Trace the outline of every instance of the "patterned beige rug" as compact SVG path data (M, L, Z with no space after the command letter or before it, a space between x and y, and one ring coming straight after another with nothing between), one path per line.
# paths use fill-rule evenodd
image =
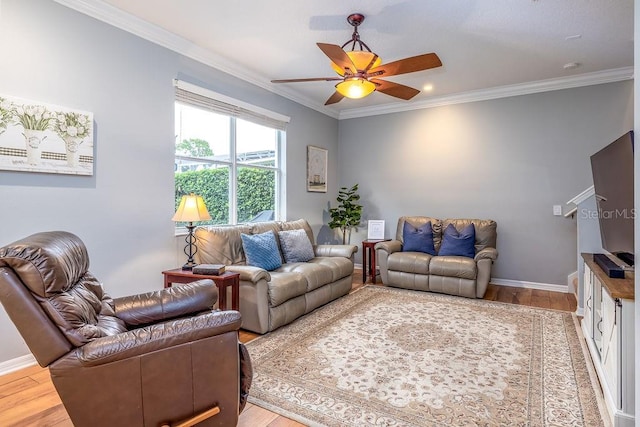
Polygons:
M289 325L248 343L255 371L249 401L272 411L312 426L599 426L603 424L594 388L576 326L577 319L571 313L375 286L366 287L317 310Z

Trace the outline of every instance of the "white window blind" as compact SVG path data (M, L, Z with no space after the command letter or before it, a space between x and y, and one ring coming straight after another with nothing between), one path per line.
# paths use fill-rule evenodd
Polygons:
M280 130L285 130L290 118L286 116L252 105L243 102L209 90L175 79L174 84L176 88L176 101L178 101L210 111L238 118L275 129Z

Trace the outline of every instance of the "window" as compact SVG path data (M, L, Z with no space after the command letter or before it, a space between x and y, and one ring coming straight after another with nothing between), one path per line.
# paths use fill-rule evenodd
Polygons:
M285 127L288 118L240 102L183 82L176 82L175 123L176 136L175 151L175 203L177 208L182 195L192 193L202 196L212 219L205 224L234 224L277 219L283 216L284 199L282 154L284 150Z

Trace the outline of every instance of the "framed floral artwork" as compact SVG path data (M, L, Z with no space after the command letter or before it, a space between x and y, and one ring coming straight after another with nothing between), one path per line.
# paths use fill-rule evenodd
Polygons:
M94 164L93 113L23 99L0 94L0 170L81 175L93 175Z
M310 145L307 145L307 192L327 192L327 177L328 155L328 150L326 149Z

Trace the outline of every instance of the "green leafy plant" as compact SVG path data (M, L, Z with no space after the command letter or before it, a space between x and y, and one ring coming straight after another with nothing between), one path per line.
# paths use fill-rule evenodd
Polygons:
M328 224L331 229L339 228L342 233L342 243L345 244L350 241L350 238L352 229L360 225L362 212L362 206L356 202L361 198L357 193L358 187L357 183L349 189L343 186L339 191L337 199L338 203L337 207L328 209L332 220Z
M180 154L195 157L209 157L214 155L214 154L208 142L204 140L196 138L191 138L189 139L185 139L181 142L176 144L176 149Z
M229 168L213 168L208 169L184 172L175 174L175 208L177 209L182 195L193 193L202 196L209 212L213 219L205 224L229 224L229 206L228 202L229 184ZM259 212L263 210L274 210L275 173L271 170L248 168L242 168L238 171L237 212L238 222L242 223L250 219Z

